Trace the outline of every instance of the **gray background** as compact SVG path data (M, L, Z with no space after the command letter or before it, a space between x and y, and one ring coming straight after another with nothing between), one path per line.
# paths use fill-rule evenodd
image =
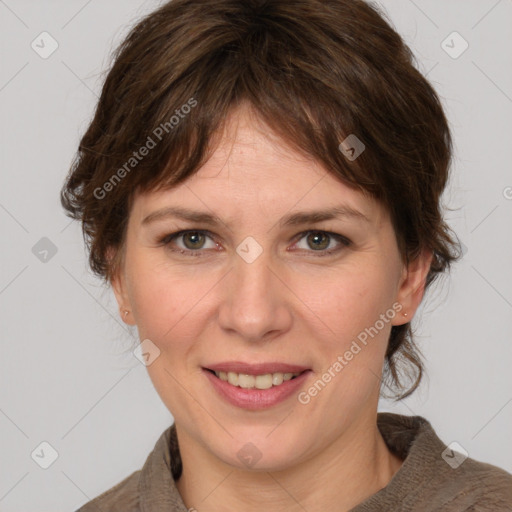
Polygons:
M112 293L88 272L79 225L64 216L57 196L80 138L91 118L111 51L134 21L160 3L154 1L0 0L1 71L0 76L1 142L0 222L2 237L2 260L0 270L1 353L0 372L0 511L71 511L141 467L161 432L173 421L154 389L143 365L127 350L136 334L120 321ZM512 444L509 440L512 422L512 265L512 148L512 0L382 0L387 12L418 58L420 67L441 94L452 126L456 147L452 180L445 196L448 220L464 243L466 254L443 284L431 292L415 322L418 340L427 360L429 378L410 399L398 405L383 400L381 410L427 416L445 443L456 441L474 458L512 470ZM51 50L51 40L38 34L46 30L58 44L58 49L44 60L30 45L35 40L39 52ZM59 455L47 470L38 466L52 455L40 442L49 442ZM456 31L470 44L467 50L455 59L464 42L451 32Z

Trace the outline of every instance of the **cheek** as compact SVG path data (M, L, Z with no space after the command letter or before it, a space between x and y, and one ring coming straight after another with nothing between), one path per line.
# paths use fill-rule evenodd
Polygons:
M361 407L378 394L384 359L393 319L397 313L397 309L393 307L395 295L394 281L389 276L376 268L366 267L366 272L351 271L344 274L340 279L323 282L323 292L317 291L307 303L321 321L321 332L311 333L316 344L311 348L317 359L322 361L322 369L317 376L318 380L309 388L304 391L300 403L310 405L314 411L318 408L332 410L332 415L340 421L349 413Z
M190 402L190 396L183 392L183 382L191 376L191 371L197 371L196 358L193 354L198 351L198 342L205 325L199 319L198 315L204 316L208 301L208 296L204 296L214 283L209 283L204 279L194 278L190 273L186 275L176 267L171 268L158 262L138 261L133 260L131 267L131 276L130 295L140 340L150 339L157 347L160 353L146 369L155 389L170 411L180 418L180 412L186 416L195 414L194 404Z
M396 285L393 273L378 265L354 265L322 276L318 275L313 279L302 277L295 283L295 290L302 301L317 319L317 323L335 349L341 349L366 329L374 325L379 319L381 314L385 314L392 307L396 294ZM390 332L386 322L386 329L379 329Z
M209 295L207 291L216 283L212 275L207 276L203 273L194 273L185 271L177 266L141 257L133 258L129 269L130 281L129 292L134 315L139 333L141 339L149 338L157 344L161 350L167 350L170 346L172 341L176 349L184 348L195 341L200 331L200 324L197 320L199 315L204 315L209 302Z
M328 269L309 269L308 272L295 270L284 276L284 280L293 292L293 297L284 292L282 301L290 301L282 306L289 308L298 321L308 324L312 330L310 334L319 340L334 336L338 344L344 345L378 320L379 316L391 307L396 290L393 274L386 266L368 258L369 261ZM163 345L173 342L192 343L200 337L206 321L220 306L218 292L227 282L219 283L222 272L193 271L191 267L174 265L161 261L149 261L145 254L134 256L127 265L130 284L129 288L132 307L141 339L148 338Z

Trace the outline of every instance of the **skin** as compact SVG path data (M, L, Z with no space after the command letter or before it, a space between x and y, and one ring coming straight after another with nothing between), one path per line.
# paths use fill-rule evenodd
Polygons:
M426 250L406 267L401 260L393 227L386 210L379 203L342 183L317 162L297 152L273 134L249 109L240 107L229 116L218 146L206 164L184 183L172 189L136 195L129 219L123 263L112 284L121 312L131 311L123 320L139 329L140 340L151 339L161 353L147 368L155 388L175 419L184 472L176 484L186 506L201 511L252 510L295 511L348 510L385 486L403 462L389 451L377 428L376 419L383 362L391 327L411 320L421 300L432 255ZM349 347L358 334L374 324L395 303L402 308L308 404L300 404L295 395L281 403L261 411L249 411L229 404L217 394L201 368L220 361L281 362L305 365L312 370L301 391L307 390ZM282 228L277 223L285 215L298 211L322 209L343 204L364 214L368 220L352 216ZM169 206L180 206L216 214L223 221L214 227L166 217L144 226L141 221L150 213ZM250 265L236 253L237 246L250 235L264 250ZM170 233L186 230L206 229L213 235L202 242L185 235L166 245L159 241ZM262 456L255 466L247 467L236 454L248 442L255 445ZM308 241L307 231L339 233L352 241L349 247L332 238ZM198 257L180 254L179 249L203 253ZM341 250L330 255L317 256L336 246Z

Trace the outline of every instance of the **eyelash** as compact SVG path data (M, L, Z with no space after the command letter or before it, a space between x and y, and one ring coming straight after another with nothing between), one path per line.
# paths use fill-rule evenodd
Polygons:
M310 230L299 233L296 237L296 243L306 236L312 233L319 233L327 235L339 242L342 245L328 250L316 251L311 250L306 252L318 253L314 257L325 257L338 252L344 248L342 247L349 247L352 243L350 240L343 236L336 233L319 230ZM159 239L157 243L168 246L176 239L188 233L197 233L208 236L210 238L216 243L211 233L207 230L189 229L168 234ZM203 256L202 252L209 249L202 249L194 250L177 248L175 249L170 248L171 251L180 253L187 256L199 257Z

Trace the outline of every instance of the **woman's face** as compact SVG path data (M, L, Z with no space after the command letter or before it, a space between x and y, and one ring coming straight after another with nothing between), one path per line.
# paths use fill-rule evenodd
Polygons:
M129 219L124 266L113 284L120 307L131 311L127 321L137 326L148 360L148 371L158 393L174 417L179 431L221 461L242 468L253 467L278 470L304 461L341 439L356 439L361 429L375 422L382 367L391 327L410 320L421 298L427 263L406 271L401 262L392 225L386 211L378 203L341 183L318 163L305 158L275 138L269 139L270 130L241 110L232 113L221 143L211 158L194 176L171 190L136 195ZM304 220L293 216L337 208L338 215L327 220ZM219 220L187 220L171 214L169 208L180 208ZM229 384L208 370L214 368L232 372ZM185 230L191 231L172 240L168 235ZM303 372L298 377L280 382L292 372ZM261 377L239 377L237 372Z

